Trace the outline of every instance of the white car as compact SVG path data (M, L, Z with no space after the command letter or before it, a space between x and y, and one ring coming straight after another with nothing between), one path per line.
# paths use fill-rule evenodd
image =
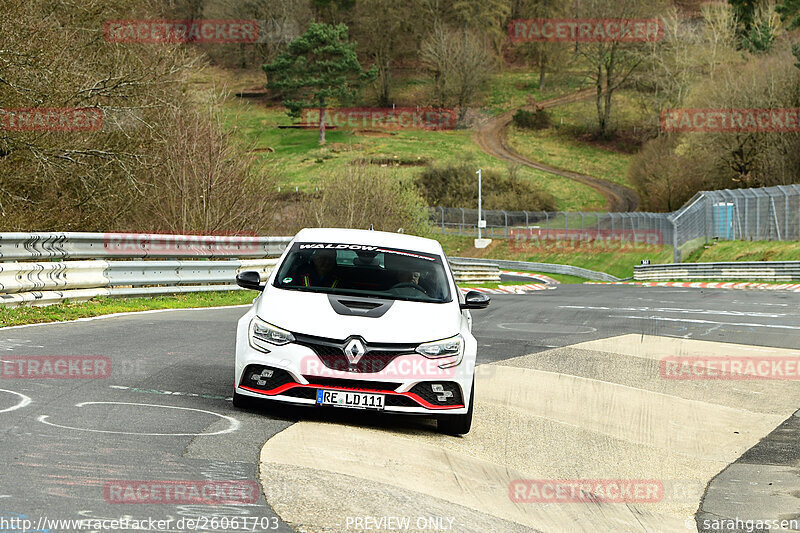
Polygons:
M301 405L363 409L434 417L441 432L454 435L468 433L472 422L474 373L477 343L471 332L472 322L469 310L486 308L490 301L486 295L472 291L463 296L457 287L443 251L438 241L408 235L366 230L336 229L303 229L288 246L265 285L256 272L242 272L236 277L239 286L261 292L238 324L235 366L234 406L245 407L257 398Z

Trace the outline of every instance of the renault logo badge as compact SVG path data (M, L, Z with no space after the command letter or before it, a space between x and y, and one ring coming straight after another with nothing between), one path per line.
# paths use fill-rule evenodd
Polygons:
M345 345L344 352L350 364L353 365L357 364L366 352L365 346L361 340L357 339L352 339Z

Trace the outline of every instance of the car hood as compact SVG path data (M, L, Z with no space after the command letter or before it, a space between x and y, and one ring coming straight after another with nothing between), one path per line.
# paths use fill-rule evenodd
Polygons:
M256 314L262 319L278 327L297 333L342 340L352 335L361 336L367 343L419 343L437 340L453 336L459 332L461 316L457 301L443 304L394 300L388 310L381 317L356 316L338 314L330 303L328 294L279 289L269 285L256 303Z

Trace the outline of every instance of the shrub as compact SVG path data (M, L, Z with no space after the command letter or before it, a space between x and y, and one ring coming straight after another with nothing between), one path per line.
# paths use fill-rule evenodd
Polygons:
M628 177L638 192L641 200L641 208L646 211L666 212L676 210L697 191L703 189L706 184L698 172L690 172L691 162L675 152L678 142L678 136L663 136L646 143L640 152L636 155L629 168Z
M525 129L537 130L546 129L551 126L551 117L545 110L540 109L533 112L519 108L512 118L515 126Z
M477 204L477 179L474 167L466 165L440 167L429 167L418 176L416 182L423 197L429 206L474 208ZM543 211L555 210L554 198L548 193L538 190L531 182L516 177L513 171L506 175L491 170L483 171L482 187L483 191L483 208L488 209Z
M325 176L325 185L318 197L308 202L306 208L305 224L309 226L366 229L373 225L375 230L394 232L402 229L405 234L425 235L430 232L427 211L422 200L414 187L399 179L393 169L378 168L368 165L351 165Z

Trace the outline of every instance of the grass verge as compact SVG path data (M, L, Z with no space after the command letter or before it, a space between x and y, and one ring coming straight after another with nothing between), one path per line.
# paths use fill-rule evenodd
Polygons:
M653 264L672 262L672 248L667 246L647 246L643 245L632 247L580 246L575 247L554 241L552 245L535 249L513 249L506 239L495 239L485 250L473 248L473 238L449 235L436 235L448 256L454 256L565 264L597 271L606 272L619 278L628 278L633 276L633 267L641 263L641 259L649 259ZM552 277L556 275L545 274Z
M685 262L719 262L742 261L800 261L800 242L752 241L721 241L716 243L710 243L701 247L684 259Z
M247 304L251 303L255 295L250 291L226 291L145 298L116 299L112 298L99 298L84 302L67 302L41 307L30 306L12 307L0 307L0 327L39 323L60 322L117 313L163 309L178 309L212 307Z

